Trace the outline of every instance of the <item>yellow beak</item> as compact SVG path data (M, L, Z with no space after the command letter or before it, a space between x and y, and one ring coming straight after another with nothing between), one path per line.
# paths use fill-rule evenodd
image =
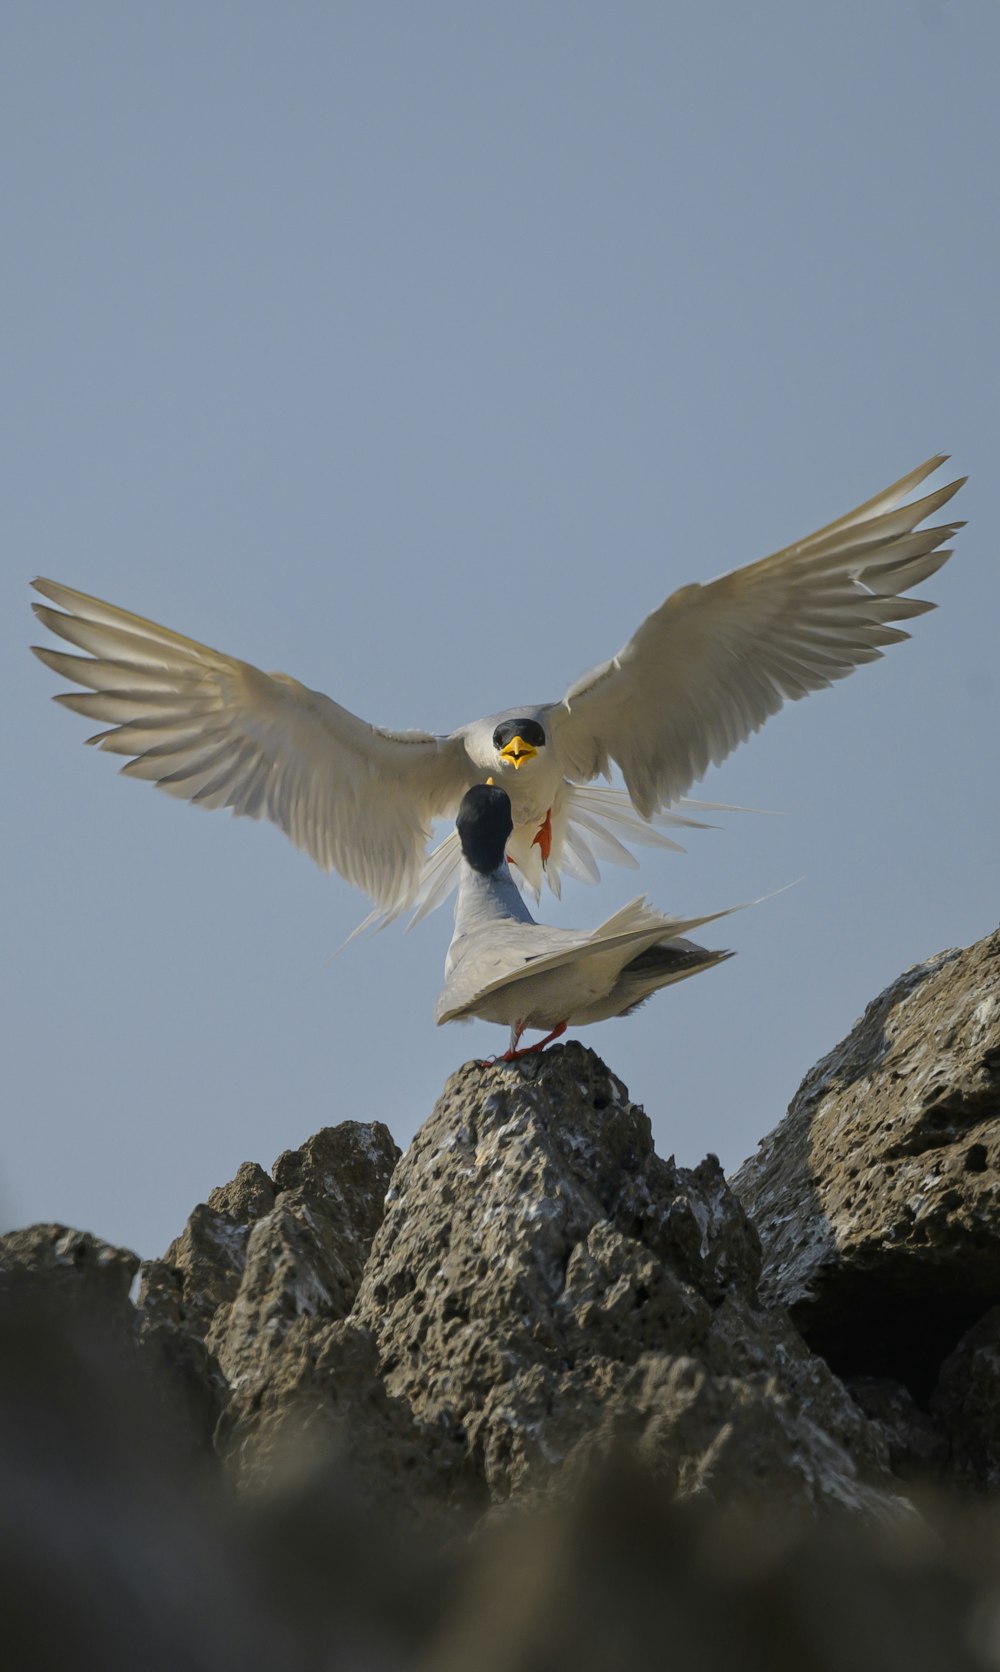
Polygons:
M537 749L519 736L515 736L500 752L502 758L512 762L516 770L529 759L538 753Z

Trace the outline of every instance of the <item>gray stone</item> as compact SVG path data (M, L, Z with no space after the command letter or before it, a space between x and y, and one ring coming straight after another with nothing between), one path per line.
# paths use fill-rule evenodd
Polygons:
M575 1043L510 1066L468 1065L455 1075L394 1175L383 1224L375 1239L353 1315L376 1338L386 1387L422 1420L462 1426L494 1501L526 1497L573 1478L624 1440L686 1492L712 1490L728 1496L773 1477L804 1505L838 1502L866 1509L887 1505L885 1450L834 1376L811 1356L784 1315L768 1319L754 1304L760 1253L757 1237L713 1157L691 1172L655 1156L648 1118L594 1054Z
M950 1446L951 1479L960 1486L978 1491L996 1491L1000 1484L1000 1306L991 1308L969 1331L943 1365L931 1401L931 1409Z
M775 1304L787 1305L812 1346L843 1374L900 1380L920 1399L927 1399L943 1359L986 1308L1000 1300L1000 931L964 951L947 951L905 973L871 1004L851 1034L806 1076L785 1118L731 1181L760 1232L765 1258L762 1295Z
M351 1310L372 1240L381 1221L385 1195L399 1152L385 1126L350 1121L318 1132L296 1151L285 1151L274 1166L275 1206L258 1218L239 1247L240 1270L236 1284L215 1313L206 1338L231 1386L248 1376L258 1380L290 1325L299 1318L341 1319Z
M851 1397L883 1439L891 1468L901 1479L921 1485L940 1484L950 1457L949 1443L928 1412L918 1405L910 1392L903 1384L887 1378L856 1377L848 1380L846 1387Z
M112 1313L121 1313L140 1263L138 1256L127 1250L108 1244L92 1234L57 1224L37 1224L0 1236L0 1273L6 1274L8 1287L19 1273L44 1278L47 1292L52 1302L58 1295L69 1309L92 1304Z

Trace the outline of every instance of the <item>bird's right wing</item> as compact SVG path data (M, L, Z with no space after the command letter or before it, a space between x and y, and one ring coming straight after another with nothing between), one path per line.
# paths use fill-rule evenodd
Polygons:
M108 726L88 741L130 759L122 771L200 805L272 821L324 869L335 869L388 912L405 905L416 893L433 818L453 815L474 774L461 735L443 738L420 732L388 731L365 722L329 698L280 673L268 673L89 596L41 578L32 584L60 609L33 605L45 627L87 654L80 656L37 646L34 652L47 666L84 689L57 697L62 704Z

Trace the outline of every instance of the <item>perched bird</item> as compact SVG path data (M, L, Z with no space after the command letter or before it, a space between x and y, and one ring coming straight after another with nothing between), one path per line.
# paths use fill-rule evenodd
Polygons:
M441 736L376 727L283 673L270 674L84 594L41 578L33 586L59 608L34 605L42 624L85 654L36 647L36 654L54 671L84 688L56 699L106 727L89 741L130 759L122 771L203 806L271 820L325 869L333 868L370 895L383 921L416 904L419 916L442 900L456 881L460 850L454 832L426 859L434 819L453 818L469 785L492 778L509 793L514 823L507 850L522 879L538 893L544 876L558 894L561 872L596 881L597 857L635 866L627 841L676 846L653 825L695 823L676 808L693 784L782 706L847 674L908 634L897 624L934 607L902 594L934 573L951 555L945 544L960 523L918 528L953 497L960 480L905 505L906 498L946 457L939 454L840 520L771 556L710 582L681 587L647 618L619 654L577 680L560 702L516 706ZM625 791L591 783L614 764L621 768Z
M500 1060L507 1062L540 1051L568 1028L629 1014L660 988L684 979L733 956L729 951L711 951L681 937L684 932L727 914L723 911L683 920L662 916L640 896L593 931L568 930L536 923L512 877L505 856L513 825L510 798L499 786L478 785L465 792L456 821L461 857L454 931L445 962L445 985L435 1008L436 1023L478 1018L510 1026L510 1047ZM528 1029L543 1030L545 1039L519 1050L520 1037Z

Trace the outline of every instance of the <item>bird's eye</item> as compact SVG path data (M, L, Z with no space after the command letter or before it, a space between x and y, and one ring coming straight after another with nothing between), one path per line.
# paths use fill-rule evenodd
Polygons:
M500 751L504 748L518 735L535 749L545 747L546 739L543 727L535 720L525 717L503 722L497 727L493 735L493 746Z

